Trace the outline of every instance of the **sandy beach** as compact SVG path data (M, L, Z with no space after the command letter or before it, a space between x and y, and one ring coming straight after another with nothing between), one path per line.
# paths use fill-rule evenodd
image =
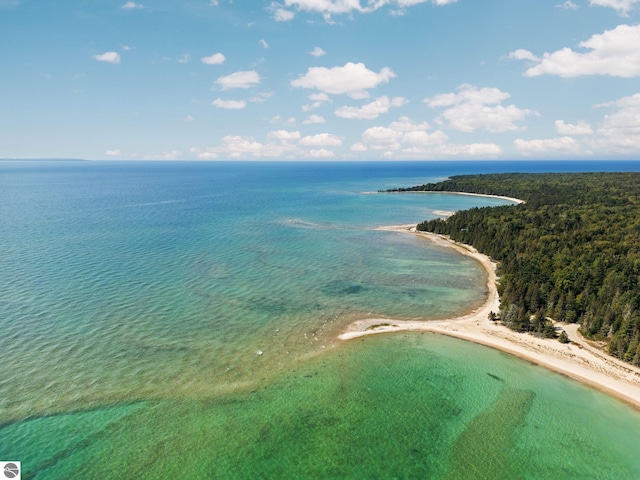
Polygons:
M455 337L498 349L572 378L615 397L640 410L640 369L610 356L593 346L578 333L578 324L555 324L566 331L571 343L563 344L556 340L539 338L529 334L518 333L488 319L489 312L499 312L499 297L496 286L496 264L489 258L470 246L453 242L445 236L416 231L415 225L401 225L377 228L381 230L417 235L437 244L451 248L478 261L487 271L487 286L489 294L485 303L477 309L461 317L437 321L406 321L384 318L373 318L356 321L352 324L338 337L343 341L367 335L404 331L427 331Z

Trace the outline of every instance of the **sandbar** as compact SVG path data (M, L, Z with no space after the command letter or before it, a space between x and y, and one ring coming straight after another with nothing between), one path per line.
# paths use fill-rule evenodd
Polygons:
M567 376L615 397L640 411L640 368L610 356L580 335L576 324L555 324L566 332L571 342L564 345L557 340L540 338L529 334L515 332L497 322L488 320L489 312L499 312L499 297L496 285L496 263L489 257L480 253L471 246L455 242L443 235L417 231L414 224L376 228L380 230L417 235L439 245L451 248L478 261L486 269L488 295L484 304L475 310L457 318L433 321L413 320L401 320L385 318L369 318L354 322L337 338L347 340L367 335L405 331L426 331L458 338L494 348Z

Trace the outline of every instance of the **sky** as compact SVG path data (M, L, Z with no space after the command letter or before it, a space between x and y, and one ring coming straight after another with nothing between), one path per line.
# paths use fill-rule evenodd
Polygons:
M162 0L0 0L0 158L67 158L133 160L313 160L640 159L640 0Z

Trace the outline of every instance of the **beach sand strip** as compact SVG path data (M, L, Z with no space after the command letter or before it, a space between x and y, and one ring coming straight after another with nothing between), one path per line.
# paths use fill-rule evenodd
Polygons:
M354 322L337 338L347 340L367 335L406 331L426 331L458 338L494 348L567 376L615 397L640 410L640 369L608 355L589 343L580 335L576 324L555 324L566 332L571 342L565 345L554 339L539 338L529 334L515 332L497 322L488 320L489 312L499 312L499 297L496 285L496 263L470 246L454 242L446 236L416 231L416 225L400 225L376 228L378 230L417 235L441 246L451 248L478 261L486 269L488 294L486 302L474 311L460 317L436 321L404 320L385 318L369 318Z

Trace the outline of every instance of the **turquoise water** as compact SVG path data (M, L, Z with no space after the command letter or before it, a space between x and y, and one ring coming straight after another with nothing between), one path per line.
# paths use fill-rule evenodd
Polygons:
M372 230L375 226L416 222L435 216L432 212L506 203L501 200L450 195L393 195L365 192L438 180L460 169L496 169L488 164L185 164L67 163L0 164L0 297L2 344L0 351L0 460L21 460L26 478L233 478L640 478L640 415L616 401L549 372L483 347L432 335L405 334L338 342L335 335L353 320L370 316L433 319L456 315L484 301L484 273L472 260L414 237Z

